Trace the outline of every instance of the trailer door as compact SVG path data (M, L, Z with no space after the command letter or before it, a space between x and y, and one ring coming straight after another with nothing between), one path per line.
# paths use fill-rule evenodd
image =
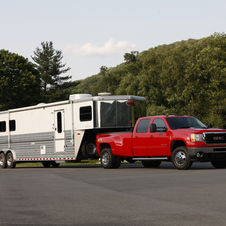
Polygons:
M55 152L61 152L65 151L65 127L64 114L64 110L58 110L54 112L54 116L55 132L54 131L55 139Z

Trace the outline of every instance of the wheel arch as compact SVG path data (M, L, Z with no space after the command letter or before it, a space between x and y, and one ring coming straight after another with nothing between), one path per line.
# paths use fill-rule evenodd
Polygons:
M182 140L175 140L171 142L171 155L173 152L177 147L184 146L186 147L186 143Z
M103 143L99 144L99 152L101 156L102 151L106 148L110 148L111 150L111 145L108 143Z

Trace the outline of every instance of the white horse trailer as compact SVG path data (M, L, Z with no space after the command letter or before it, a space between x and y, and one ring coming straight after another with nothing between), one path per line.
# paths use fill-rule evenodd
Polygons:
M96 154L95 138L97 134L112 131L125 131L130 129L135 123L138 118L145 115L145 98L136 96L106 96L103 94L100 96L93 96L89 94L74 94L69 96L69 100L45 104L41 103L35 106L21 108L0 112L0 168L14 168L16 163L25 162L42 162L44 167L50 166L57 167L62 162L78 162L83 159L94 158L99 158Z

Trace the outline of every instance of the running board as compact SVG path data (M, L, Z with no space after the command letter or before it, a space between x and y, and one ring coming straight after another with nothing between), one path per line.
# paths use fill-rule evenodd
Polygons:
M147 160L168 160L168 157L158 157L156 158L132 158L132 160L140 161Z

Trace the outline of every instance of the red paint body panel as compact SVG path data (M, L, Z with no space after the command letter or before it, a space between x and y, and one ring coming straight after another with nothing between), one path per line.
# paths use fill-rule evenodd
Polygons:
M159 157L163 156L170 157L172 152L172 145L176 142L185 144L188 149L201 148L208 148L212 147L216 148L221 147L221 148L226 147L226 141L222 144L207 144L203 141L197 142L191 142L191 134L203 134L203 132L211 132L215 133L219 132L226 133L226 130L221 129L205 128L197 128L171 129L167 121L167 118L184 117L191 117L189 116L151 116L149 117L139 118L134 128L134 132L121 132L117 133L101 134L97 135L96 139L97 151L99 156L106 144L110 146L113 154L120 157L124 158L129 157ZM165 123L166 127L166 131L162 132L150 132L150 126L155 119L161 119ZM136 132L139 124L142 119L151 119L148 128L148 132ZM226 152L221 151L221 153L226 153Z

